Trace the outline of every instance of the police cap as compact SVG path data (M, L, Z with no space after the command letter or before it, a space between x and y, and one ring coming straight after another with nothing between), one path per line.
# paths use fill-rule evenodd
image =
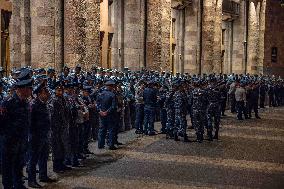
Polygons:
M26 80L31 79L31 71L29 69L25 68L21 70L19 76L18 75L17 79L23 81L21 80Z
M61 81L56 81L54 86L56 90L57 89L63 89L63 85Z
M114 81L110 80L106 82L105 85L108 86L112 85L116 85L116 83Z
M48 74L56 72L55 71L55 69L51 68L48 68L47 72Z
M35 94L39 94L37 93L41 92L42 89L46 88L46 85L43 83L40 84L34 87L33 92Z
M27 79L25 80L21 80L15 83L15 87L18 88L32 87L32 83L33 79Z

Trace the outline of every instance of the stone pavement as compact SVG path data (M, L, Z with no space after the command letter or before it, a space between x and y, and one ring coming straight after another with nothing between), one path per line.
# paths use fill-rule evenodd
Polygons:
M95 142L90 145L96 154L84 162L86 167L74 170L62 175L57 175L59 181L54 184L45 186L49 189L149 189L169 189L200 188L266 188L271 189L284 188L284 108L266 108L265 111L261 111L262 120L258 120L254 119L243 121L236 120L234 115L228 115L226 118L222 119L221 140L212 142L206 141L201 144L194 142L189 143L177 142L170 140L166 140L164 135L158 135L153 137L137 136L131 131L120 134L120 141L127 144L117 151L97 150ZM194 130L190 130L190 139L195 140ZM156 124L157 130L160 124Z

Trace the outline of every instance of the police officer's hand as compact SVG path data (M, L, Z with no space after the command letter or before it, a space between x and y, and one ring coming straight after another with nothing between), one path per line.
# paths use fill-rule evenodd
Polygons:
M5 108L1 107L0 108L0 115L3 116L5 114L6 110Z
M107 116L107 112L101 111L99 112L100 116L104 117Z

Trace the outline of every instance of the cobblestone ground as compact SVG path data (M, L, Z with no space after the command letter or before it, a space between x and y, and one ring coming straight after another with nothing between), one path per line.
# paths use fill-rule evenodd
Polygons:
M145 188L156 189L208 188L270 188L268 189L284 188L284 108L267 108L261 111L261 120L254 119L242 121L236 120L234 115L229 115L222 120L221 136L221 140L212 142L206 141L201 144L194 142L189 143L177 142L170 140L166 140L164 135L158 135L153 137L137 136L131 131L120 134L120 140L126 144L115 152L106 150L98 150L95 143L91 143L91 149L96 153L92 157L84 162L87 167L75 169L63 175L52 175L60 179L56 184L44 186L45 188L52 189L125 189L143 189ZM190 140L195 140L194 130L190 130ZM156 124L157 130L160 124Z

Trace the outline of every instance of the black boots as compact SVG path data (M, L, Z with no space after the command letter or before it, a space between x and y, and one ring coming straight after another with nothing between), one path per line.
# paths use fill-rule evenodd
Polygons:
M208 139L209 141L213 141L213 138L212 131L208 131L207 133Z
M197 142L202 143L203 141L203 134L197 134Z
M34 181L35 182L28 182L28 186L31 188L42 188L42 186L38 184L38 183Z
M213 138L214 139L218 140L218 131L215 131L215 134Z
M174 140L176 141L180 141L180 139L178 137L178 133L176 132L174 132Z
M261 116L260 118L258 114L255 115L256 119L261 119Z
M185 133L184 138L184 142L190 142L190 140L189 140L187 135Z

